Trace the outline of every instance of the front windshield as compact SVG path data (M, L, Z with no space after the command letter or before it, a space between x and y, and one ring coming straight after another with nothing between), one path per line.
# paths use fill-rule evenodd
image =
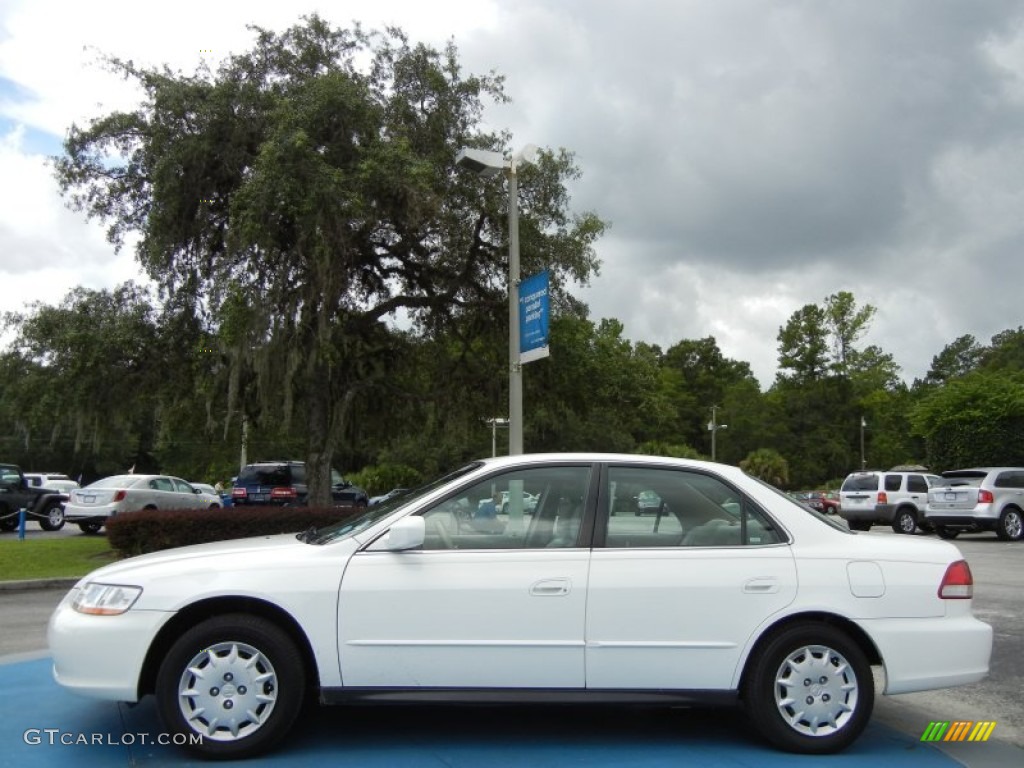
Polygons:
M481 466L481 462L475 462L421 486L367 508L363 514L317 530L314 534L304 539L310 544L324 544L337 540L350 537L369 528L392 513L397 509L431 493L443 485L475 470Z

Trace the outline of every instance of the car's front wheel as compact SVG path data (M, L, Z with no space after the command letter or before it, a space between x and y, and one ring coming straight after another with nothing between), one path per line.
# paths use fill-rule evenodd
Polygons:
M56 531L62 529L65 523L64 511L59 502L55 502L50 504L43 512L43 516L39 518L39 524L42 529L46 531Z
M83 533L90 534L97 534L102 527L102 523L94 522L83 522L78 524L78 526Z
M866 521L848 521L848 526L850 530L859 531L869 531L871 527L871 523Z
M935 528L936 533L938 537L944 540L952 540L958 537L960 533L958 529L946 527L948 526L937 525Z
M1021 511L1015 508L1007 508L1001 514L996 528L996 532L999 539L1005 541L1017 541L1024 537L1024 521L1022 517Z
M917 526L917 521L915 513L909 509L901 509L897 511L892 523L892 528L895 533L908 534L913 534Z
M774 745L787 751L810 754L832 753L844 749L858 737L868 723L874 702L874 681L869 663L858 645L839 629L820 623L805 623L784 628L752 656L743 691L749 716L761 734Z
M207 758L238 759L268 751L284 737L300 711L305 691L305 676L302 658L295 644L285 632L265 619L244 614L230 614L209 619L189 629L174 643L159 670L156 685L157 705L165 727L171 732L185 734L189 748Z

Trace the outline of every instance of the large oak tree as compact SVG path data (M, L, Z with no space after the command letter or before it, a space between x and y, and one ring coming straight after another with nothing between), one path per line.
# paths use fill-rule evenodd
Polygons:
M119 246L130 233L137 233L136 256L169 300L189 305L213 327L244 314L245 330L229 334L234 382L248 380L237 372L248 366L258 375L275 376L286 394L281 403L262 403L261 418L288 418L294 405L305 418L311 496L318 503L329 499L329 468L362 394L392 376L389 327L399 317L421 336L437 332L451 319L491 306L506 290L506 192L501 176L487 182L455 171L453 160L463 145L508 152L511 137L480 128L485 100L505 101L502 77L463 75L454 44L440 50L411 43L400 30L335 29L315 15L281 34L257 28L253 50L227 59L214 73L202 66L191 76L111 58L110 67L141 86L144 96L137 110L104 115L84 127L72 126L55 170L63 191L75 207L108 223L110 240ZM591 246L605 226L594 214L571 216L565 182L578 175L569 152L542 152L538 165L520 174L523 274L550 267L555 291L562 293L567 280L585 281L598 265ZM228 405L232 410L253 401L242 393Z

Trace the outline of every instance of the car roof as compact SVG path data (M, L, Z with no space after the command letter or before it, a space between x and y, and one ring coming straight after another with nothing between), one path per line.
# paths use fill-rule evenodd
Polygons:
M1024 467L1017 467L1006 466L1002 467L976 467L964 468L952 470L948 470L942 473L943 476L953 476L957 473L987 473L1005 471L1024 471Z

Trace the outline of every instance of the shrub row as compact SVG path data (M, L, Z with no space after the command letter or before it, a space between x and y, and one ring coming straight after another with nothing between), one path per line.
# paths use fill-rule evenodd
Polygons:
M108 519L106 526L108 540L112 548L123 558L182 546L249 537L298 532L313 527L322 527L353 517L362 511L353 509L296 507L255 507L248 506L217 509L175 510L145 510L118 515Z

